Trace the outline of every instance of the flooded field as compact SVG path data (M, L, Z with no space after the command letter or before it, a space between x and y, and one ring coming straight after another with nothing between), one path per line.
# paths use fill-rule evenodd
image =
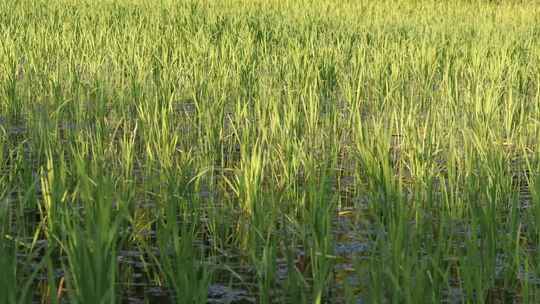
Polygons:
M0 303L127 303L227 303L231 304L272 303L539 303L540 292L540 7L532 1L317 1L313 0L143 1L22 0L0 2Z

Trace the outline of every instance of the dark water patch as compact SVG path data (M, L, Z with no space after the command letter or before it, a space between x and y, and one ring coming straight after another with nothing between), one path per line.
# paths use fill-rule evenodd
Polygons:
M256 303L255 297L249 294L246 290L239 289L235 289L222 285L218 284L210 285L208 293L208 303L223 304L249 304Z

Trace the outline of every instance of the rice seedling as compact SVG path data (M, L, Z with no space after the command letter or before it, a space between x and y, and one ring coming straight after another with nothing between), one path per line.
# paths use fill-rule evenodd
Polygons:
M16 294L17 276L16 251L16 247L13 240L8 239L9 237L9 230L6 229L11 221L9 220L7 210L8 210L7 205L4 201L4 203L0 210L0 219L3 223L1 231L0 248L1 257L0 260L0 266L5 270L5 274L2 277L2 288L1 292L2 296L1 300L7 303L16 303L18 299Z
M164 209L163 219L160 222L158 230L158 238L160 253L161 269L165 276L167 285L174 291L176 303L207 303L208 288L212 277L210 268L204 260L205 256L201 253L202 249L195 243L198 233L198 229L197 221L200 221L198 212L193 210L190 194L185 192L186 197L182 197L178 192L179 197L164 198L164 202L168 205ZM183 186L173 184L168 187L178 187L177 189ZM176 193L179 190L173 190L169 195Z
M537 302L540 283L539 257L540 231L539 167L540 103L540 10L534 1L457 1L450 3L432 0L366 1L246 1L115 1L0 1L0 266L6 275L0 277L0 303L122 303L132 301L190 303L441 303Z
M111 176L106 174L102 165L91 162L85 162L81 156L84 151L74 151L74 170L79 182L76 186L74 199L69 206L67 201L53 201L52 204L61 205L60 218L61 231L59 233L58 241L67 258L67 263L64 267L67 271L67 288L71 302L76 303L115 303L117 296L117 247L122 237L121 230L126 202L119 201L113 192L114 181ZM54 170L50 173L54 175ZM96 151L92 153L100 153Z

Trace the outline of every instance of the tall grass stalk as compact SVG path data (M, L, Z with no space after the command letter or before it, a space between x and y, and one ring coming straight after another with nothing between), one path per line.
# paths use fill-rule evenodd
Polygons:
M540 228L538 139L540 135L540 8L531 1L455 1L451 3L430 0L336 1L287 0L175 1L165 0L152 4L139 0L99 1L54 0L46 1L0 1L0 203L3 211L0 263L9 269L4 301L25 301L34 297L53 302L96 303L122 302L123 295L144 297L143 289L159 286L177 303L205 303L220 290L261 302L337 303L344 297L379 303L497 302L534 302L538 299ZM33 287L26 294L12 291L13 281ZM39 270L20 266L32 260ZM142 266L121 255L137 256Z

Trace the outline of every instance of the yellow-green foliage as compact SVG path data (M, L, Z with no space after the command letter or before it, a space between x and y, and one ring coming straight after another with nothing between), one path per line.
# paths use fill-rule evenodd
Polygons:
M1 225L0 265L12 264L16 251L41 262L36 272L16 266L17 281L39 285L42 300L68 297L75 303L121 302L123 288L111 287L119 280L130 287L132 268L115 257L126 250L140 252L145 283L169 287L177 303L206 301L208 284L234 284L254 295L260 303L301 301L335 303L360 298L372 303L437 303L449 299L472 303L516 300L534 303L538 298L540 227L540 7L535 1L337 1L293 0L111 1L0 1L0 204L13 225ZM22 293L0 286L7 299L26 299ZM45 284L36 281L38 271L48 275ZM354 287L343 281L356 276ZM61 267L66 278L54 276ZM38 246L47 240L47 250Z

